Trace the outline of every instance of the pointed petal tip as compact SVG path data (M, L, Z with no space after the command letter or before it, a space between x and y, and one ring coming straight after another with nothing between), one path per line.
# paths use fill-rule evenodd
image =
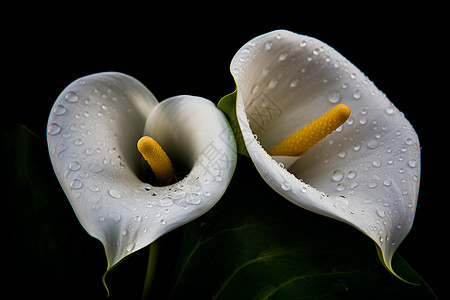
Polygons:
M277 192L295 204L312 211L350 224L373 239L376 243L387 240L389 233L389 243L398 246L412 226L417 199L420 174L420 148L417 135L408 121L359 69L332 48L319 40L285 31L274 31L255 38L243 46L234 57L230 67L237 84L236 107L237 118L246 147L261 176ZM283 139L322 114L337 103L346 104L352 111L350 118L337 130L297 160L269 156L266 151L276 145ZM381 260L388 270L398 277L391 266L392 254L386 248Z
M56 174L81 224L90 235L100 240L104 245L108 263L106 274L128 255L144 247L162 235L194 219L209 210L221 197L231 179L236 163L235 142L229 138L232 134L224 115L209 101L203 98L187 96L180 96L180 101L170 101L179 113L175 116L163 113L165 117L172 118L171 125L175 123L174 119L178 120L179 131L183 131L184 142L178 138L182 146L191 143L194 150L188 160L194 162L190 173L182 180L173 185L162 187L153 187L141 181L137 175L137 165L139 154L136 148L136 142L142 135L147 116L159 106L158 102L144 86L132 77L121 73L110 72L90 75L76 80L63 91L56 101L49 116L47 140L51 160ZM190 129L181 120L190 116L182 99L188 98L197 118L190 122ZM212 143L209 150L216 150L215 154L205 150ZM198 111L204 111L204 117L198 116ZM197 130L201 125L208 130Z
M380 261L387 270L394 276L400 280L408 284L416 286L418 286L422 284L419 282L415 282L409 281L405 279L395 272L392 265L392 262L394 255L395 252L391 252L393 253L389 255L386 255L378 243L375 243L377 251L378 256L380 260Z

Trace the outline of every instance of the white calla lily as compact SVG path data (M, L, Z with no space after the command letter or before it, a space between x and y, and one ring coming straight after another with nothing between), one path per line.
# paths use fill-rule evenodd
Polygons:
M420 148L417 135L408 120L364 74L335 50L319 40L287 31L274 31L255 38L242 47L233 58L230 68L237 85L236 114L247 150L257 169L266 182L277 192L295 204L311 211L348 223L372 238L381 250L383 263L393 273L391 262L394 253L411 228L415 212L419 187L420 165ZM321 116L337 104L346 104L351 110L351 116L345 123L300 157L271 157L267 152L299 129Z
M124 74L111 72L91 75L78 79L67 87L56 100L49 117L47 138L50 156L56 174L81 224L89 234L101 241L104 245L108 261L108 270L127 255L151 243L164 234L198 217L210 209L222 196L231 179L236 163L236 153L234 137L223 113L211 102L202 98L190 96L180 96L171 98L159 103L149 90L135 79ZM143 160L135 145L142 134L152 136L175 162L183 165L189 173L178 182L165 186L153 186L140 179L140 170Z

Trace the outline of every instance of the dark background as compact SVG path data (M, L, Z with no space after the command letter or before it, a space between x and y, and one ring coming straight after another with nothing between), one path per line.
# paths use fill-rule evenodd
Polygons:
M46 123L51 107L61 91L76 78L97 72L118 71L131 75L146 85L160 101L172 96L186 94L201 96L216 102L223 96L234 90L234 82L229 70L231 59L241 46L258 35L277 29L286 29L320 39L334 48L364 72L405 115L417 131L422 147L422 172L418 206L414 226L398 251L405 259L429 284L439 297L447 294L444 277L448 270L447 244L448 236L448 215L446 211L449 199L446 181L449 164L443 149L448 138L445 112L448 99L448 87L443 83L447 75L441 72L448 69L447 30L439 13L445 8L421 5L401 6L364 4L360 6L342 4L336 7L319 4L308 7L302 4L294 6L280 2L243 9L244 3L232 2L226 8L208 4L196 7L173 3L162 9L154 4L126 5L110 4L95 8L92 4L77 2L58 7L35 5L5 9L2 29L3 71L1 102L3 106L2 131L17 123L24 124L40 136L45 136ZM100 275L106 262L100 244L86 235L86 240L80 242L96 248ZM131 258L128 269L135 267Z

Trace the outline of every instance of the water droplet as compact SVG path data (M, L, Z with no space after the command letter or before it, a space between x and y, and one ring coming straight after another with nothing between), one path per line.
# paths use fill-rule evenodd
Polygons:
M114 213L110 213L109 217L111 217L109 218L116 222L119 222L121 219L121 215L119 213L113 212Z
M116 199L117 199L121 198L121 194L116 190L112 189L111 188L108 192L110 196Z
M284 182L281 184L281 188L285 191L289 191L291 188L291 184L288 182Z
M385 110L386 114L391 115L394 113L394 107L391 105L389 105Z
M200 196L194 193L191 193L188 197L186 201L187 203L191 204L196 205L200 204L202 200Z
M332 180L336 182L337 182L341 181L344 177L344 172L343 172L340 170L335 170L332 175Z
M57 105L55 106L53 111L55 115L60 116L64 114L65 114L66 110L64 106L62 105Z
M78 101L78 95L74 92L69 92L65 95L65 99L68 101L73 103L74 102Z
M412 168L414 168L418 165L417 164L416 160L413 159L408 161L408 166Z
M342 159L345 158L347 154L345 150L342 151L338 153L338 157Z
M161 226L162 225L166 224L166 220L165 219L161 219L160 222Z
M175 201L176 200L183 198L185 196L185 192L181 189L177 189L173 192L172 197Z
M283 53L281 54L280 54L278 58L280 62L281 61L285 61L287 59L288 55L287 53Z
M220 175L216 175L218 176L215 176L215 181L220 182L222 181L222 177Z
M127 252L131 252L135 247L135 243L132 242L127 245L126 250Z
M80 189L83 185L81 181L77 179L75 179L70 183L70 187L73 189Z
M100 186L97 186L93 185L95 186L91 186L90 185L89 190L93 192L98 192L100 190Z
M268 87L271 89L275 88L278 84L278 81L276 79L272 79L269 83Z
M128 230L124 229L123 231L122 229L122 236L124 236L128 235Z
M367 124L368 120L366 116L364 116L360 118L359 122L362 126L363 125Z
M269 41L267 42L266 42L264 46L265 48L265 50L271 50L273 45L273 43Z
M298 85L299 81L299 79L295 78L293 79L292 79L289 86L292 88L294 88Z
M382 161L380 160L377 160L373 161L372 165L377 168L381 167L382 163Z
M369 188L373 188L372 189L377 187L379 185L375 182L370 182L368 185Z
M336 188L337 191L341 192L345 190L345 185L341 183L339 183Z
M168 197L164 197L164 198L160 200L160 202L161 206L165 207L170 206L174 203L173 202L172 198Z
M356 178L357 174L357 172L352 170L348 172L347 178L352 180L352 179Z
M48 134L52 135L56 135L57 134L61 131L61 127L57 124L56 123L53 123L49 124L49 125L47 129Z
M367 147L370 149L375 149L377 148L379 143L378 142L378 141L374 139L375 140L371 140L367 143Z
M378 216L382 218L385 217L385 211L381 209L378 209L376 212Z
M80 169L81 167L80 163L76 161L74 161L70 163L69 166L68 166L71 171L76 171Z
M76 139L73 143L77 146L79 146L83 145L83 141L80 139Z
M334 104L339 102L341 99L341 93L339 91L335 90L333 91L331 91L328 95L328 100L329 102Z
M352 95L355 100L357 100L361 99L362 95L362 92L358 89L356 89L353 93Z
M361 149L361 145L362 144L358 143L353 146L353 150L356 152L360 150Z

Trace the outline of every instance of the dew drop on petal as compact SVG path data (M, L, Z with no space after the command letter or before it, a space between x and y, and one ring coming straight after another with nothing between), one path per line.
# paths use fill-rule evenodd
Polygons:
M53 123L49 124L49 125L47 130L48 134L52 135L56 135L57 134L61 131L61 127L57 124L56 123Z
M160 202L161 206L165 207L170 206L173 204L173 200L169 197L164 197L164 198L160 200Z
M378 209L376 212L378 216L382 218L385 217L385 211L381 209Z
M391 180L387 179L383 181L383 185L388 186L388 187L391 186L392 182Z
M417 164L416 160L412 159L413 160L408 161L408 165L410 168L414 168L418 165Z
M196 205L200 204L202 200L200 196L194 193L191 193L188 197L186 201L187 203L191 204Z
M382 161L380 160L377 160L373 161L372 165L377 168L381 167L382 163Z
M375 182L370 182L368 185L368 187L372 189L377 187L379 185Z
M131 252L135 247L135 243L132 242L127 245L126 250L127 252Z
M348 172L347 177L347 178L352 180L352 179L356 178L357 174L357 172L352 170Z
M62 105L57 105L55 106L53 111L55 115L60 116L64 114L65 114L66 110L64 106Z
M352 95L355 100L357 100L361 99L362 95L362 92L358 89L354 91Z
M292 79L289 86L292 88L294 88L298 85L299 81L299 79L295 78L293 79Z
M332 180L336 182L337 182L341 181L344 177L344 172L343 172L340 170L335 170L332 175Z
M385 110L386 114L390 115L394 114L394 109L392 105L389 105Z
M378 142L377 140L373 139L374 140L370 140L367 144L367 147L370 149L375 149L377 148L379 143Z
M283 53L281 54L280 54L278 58L280 62L281 61L285 61L287 59L288 55L287 53Z
M70 163L68 167L70 169L68 170L75 171L76 171L80 169L81 167L80 163L76 161L74 161Z
M345 190L345 185L341 183L339 183L336 188L337 191L341 192Z
M121 197L120 193L116 190L112 189L111 188L108 192L110 196L116 199L122 198Z
M281 188L285 191L289 191L291 188L291 184L288 182L284 182L281 184Z
M80 189L83 185L81 181L77 179L75 179L70 183L70 187L73 189Z
M73 103L77 101L78 101L78 95L74 92L69 92L65 95L65 99L69 102L72 102Z
M339 91L335 90L333 91L331 91L328 95L328 100L329 102L334 104L338 103L341 99L341 93Z

